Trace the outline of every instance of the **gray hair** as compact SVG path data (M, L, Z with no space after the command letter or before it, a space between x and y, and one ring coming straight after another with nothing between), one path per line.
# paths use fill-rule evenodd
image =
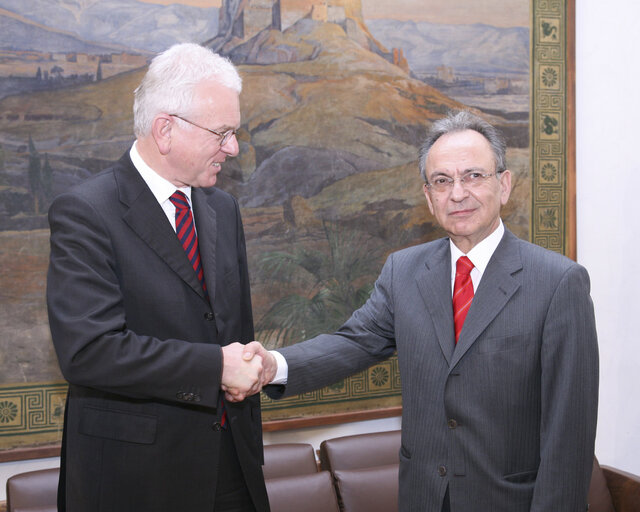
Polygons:
M134 93L134 131L137 136L149 135L154 117L160 113L189 115L192 107L195 87L201 82L211 80L240 93L242 88L242 81L234 65L227 59L202 46L192 43L175 44L167 50L154 57L142 81Z
M419 168L421 176L425 183L427 182L426 171L426 162L428 154L431 148L440 137L449 133L467 130L473 130L484 136L488 141L493 153L496 167L495 172L498 174L506 170L506 143L501 133L493 126L478 116L468 111L449 112L445 118L440 119L433 123L419 151Z

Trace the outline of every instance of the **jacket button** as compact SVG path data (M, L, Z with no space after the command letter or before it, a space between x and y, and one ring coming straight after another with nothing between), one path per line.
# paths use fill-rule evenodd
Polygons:
M442 465L438 467L438 474L442 477L446 476L447 472L446 466Z
M221 431L222 429L222 427L221 423L217 422L213 424L212 427L214 431Z
M456 429L458 425L456 420L455 419L452 419L448 420L448 427L451 429Z
M204 314L204 319L208 321L210 321L214 320L214 314L212 312L208 312Z

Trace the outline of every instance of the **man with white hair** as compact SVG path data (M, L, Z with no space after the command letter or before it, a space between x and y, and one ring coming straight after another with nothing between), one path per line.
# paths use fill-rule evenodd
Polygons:
M63 375L69 382L62 450L58 510L72 512L105 511L132 512L269 511L261 465L263 458L259 390L262 359L242 360L243 344L254 339L244 234L237 200L214 187L222 162L238 153L236 131L240 125L239 95L242 81L230 61L196 44L180 44L155 57L135 94L134 115L136 142L113 166L57 197L50 208L51 250L47 295L51 332ZM234 402L224 400L223 391L234 397Z

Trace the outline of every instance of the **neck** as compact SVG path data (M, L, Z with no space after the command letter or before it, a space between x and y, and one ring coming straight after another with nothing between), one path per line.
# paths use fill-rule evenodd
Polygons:
M158 149L152 136L146 136L138 137L136 141L136 147L139 154L142 159L156 174L169 181L178 187L185 186L182 184L176 184L172 178L171 173L168 172L166 161L165 159Z

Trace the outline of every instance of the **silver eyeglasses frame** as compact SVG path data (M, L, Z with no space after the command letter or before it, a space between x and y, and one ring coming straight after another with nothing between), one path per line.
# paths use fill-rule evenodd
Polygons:
M219 142L220 146L224 146L228 142L232 136L237 136L237 131L233 129L227 131L223 133L207 128L185 118L177 114L168 114L172 117L175 117L189 124L204 130L210 133L216 135L220 139Z
M498 171L490 173L484 173L472 170L459 177L454 178L444 175L440 175L436 177L433 183L425 183L426 187L435 191L435 192L442 193L452 190L455 183L459 182L463 188L474 188L479 186L486 182L487 179L493 176L499 176L503 171Z

